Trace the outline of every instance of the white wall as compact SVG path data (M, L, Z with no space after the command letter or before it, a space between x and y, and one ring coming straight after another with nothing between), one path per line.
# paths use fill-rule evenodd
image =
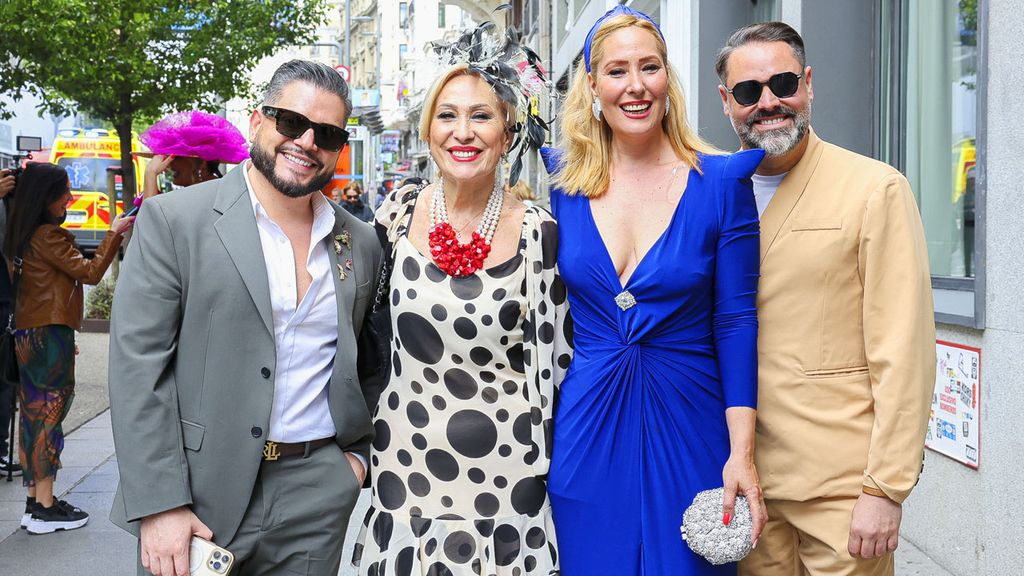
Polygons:
M988 0L988 100L981 103L987 126L987 143L982 161L987 172L985 238L987 286L985 295L986 329L980 330L938 325L938 338L981 348L981 418L980 467L976 471L928 450L921 482L905 505L904 535L957 576L1024 574L1024 525L1019 518L1024 506L1021 477L1021 423L1024 418L1024 306L1020 303L1024 278L1024 197L1019 180L1024 172L1024 158L1020 155L1018 119L1024 116L1024 103L1015 94L1015 87L1024 81L1024 63L1017 50L1024 19L1018 0Z
M6 109L13 111L14 115L10 120L0 120L0 125L4 125L9 129L0 131L0 133L10 133L10 138L0 141L0 152L12 155L16 153L16 136L37 136L42 138L43 147L50 147L53 142L57 129L74 126L74 121L71 117L64 119L56 126L48 113L40 119L36 107L40 101L29 95L16 102L8 96L1 96L0 100Z

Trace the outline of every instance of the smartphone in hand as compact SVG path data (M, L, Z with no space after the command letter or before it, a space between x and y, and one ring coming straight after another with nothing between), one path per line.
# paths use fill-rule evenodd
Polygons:
M191 540L189 555L189 570L190 576L223 576L229 573L234 561L233 553L209 541L193 536Z

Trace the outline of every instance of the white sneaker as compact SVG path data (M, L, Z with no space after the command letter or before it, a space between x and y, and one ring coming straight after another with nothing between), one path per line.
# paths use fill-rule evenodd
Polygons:
M21 516L20 527L22 529L26 529L32 513L35 509L37 505L35 502L30 503L26 501L25 511L22 517Z
M88 523L89 515L80 509L63 501L55 501L53 507L47 508L37 505L31 514L26 527L29 534L46 534L61 530L71 530L79 528Z
M21 476L23 472L22 466L15 462L11 462L7 460L6 456L0 456L0 475L6 476L9 472L13 476Z

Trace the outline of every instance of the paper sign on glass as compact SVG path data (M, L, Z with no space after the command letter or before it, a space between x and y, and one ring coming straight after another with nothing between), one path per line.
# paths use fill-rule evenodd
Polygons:
M975 469L979 467L980 453L980 349L943 341L936 341L936 376L925 446Z

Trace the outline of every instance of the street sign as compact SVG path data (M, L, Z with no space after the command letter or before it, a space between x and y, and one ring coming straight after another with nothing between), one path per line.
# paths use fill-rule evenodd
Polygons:
M345 82L349 82L351 77L351 70L348 66L344 65L336 65L335 68L341 76Z

